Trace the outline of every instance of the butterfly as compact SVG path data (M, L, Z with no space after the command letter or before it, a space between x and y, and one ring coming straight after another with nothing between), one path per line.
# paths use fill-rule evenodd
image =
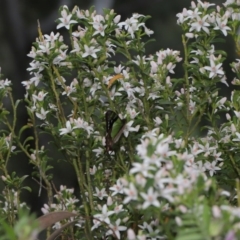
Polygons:
M126 119L122 120L121 120L115 112L111 110L108 110L105 115L106 121L106 138L105 136L106 142L106 151L108 152L113 150L113 147L115 143L117 143L121 136L125 128L126 124ZM117 132L115 131L117 130ZM115 133L116 132L116 135Z

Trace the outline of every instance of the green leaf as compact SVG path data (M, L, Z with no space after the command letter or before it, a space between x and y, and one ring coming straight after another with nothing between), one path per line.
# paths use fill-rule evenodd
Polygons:
M203 236L200 235L202 234L196 233L189 234L187 233L179 236L177 236L176 240L200 240L204 239Z
M27 124L28 125L24 125L20 130L18 135L19 139L20 139L23 132L24 131L27 129L29 129L31 126Z
M21 101L22 103L22 100L18 100L15 102L15 106L17 109L17 105L18 106Z
M0 240L17 240L17 238L14 232L14 229L2 219L0 219L0 225L1 233L2 235L2 231L6 234L4 235L1 236Z
M35 139L31 136L30 136L26 138L23 144L24 148L29 140L30 141L34 140Z
M29 187L26 186L21 188L24 189L30 192L32 192L32 189Z
M210 221L211 211L208 205L206 204L204 204L203 211L203 218L202 223L203 221L202 229L203 229L207 232L208 232L207 230L209 227Z

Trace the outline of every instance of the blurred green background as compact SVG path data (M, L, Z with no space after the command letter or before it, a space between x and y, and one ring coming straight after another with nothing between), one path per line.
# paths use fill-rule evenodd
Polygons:
M0 66L6 78L10 79L13 83L13 90L15 99L23 99L25 90L20 81L28 80L29 76L26 70L31 60L27 55L31 48L31 44L38 35L37 30L37 19L41 20L40 21L43 34L50 34L51 31L57 32L55 20L58 18L58 10L61 5L66 5L71 9L76 5L83 9L86 9L94 5L100 14L102 8L113 8L116 12L122 16L122 21L129 17L134 13L138 13L146 15L151 15L152 17L147 23L147 27L155 31L153 37L157 40L151 43L147 49L147 54L153 53L161 49L169 48L182 51L181 38L181 29L176 23L176 14L182 11L183 8L189 8L191 0L153 0L149 1L143 0L94 0L96 1L77 0L0 0ZM24 155L12 160L9 166L9 171L17 171L20 176L28 174L29 176L27 184L33 189L33 193L25 192L21 198L31 206L31 210L41 214L40 209L47 200L43 189L41 197L38 197L39 185L31 176L32 168ZM54 168L54 184L58 190L60 183L70 187L76 187L77 185L73 170L69 164L53 162ZM225 66L228 72L230 69L229 62L234 60L235 56L234 45L230 37L227 40L224 46L229 55ZM18 127L27 123L27 116L23 102L19 110ZM224 1L216 0L211 2L221 5ZM47 145L47 139L43 138L40 144ZM229 84L233 77L231 74L227 74ZM224 93L229 95L230 89L223 88ZM181 69L176 72L181 75ZM52 154L53 159L58 157ZM1 182L0 187L4 187ZM26 135L32 133L28 132Z

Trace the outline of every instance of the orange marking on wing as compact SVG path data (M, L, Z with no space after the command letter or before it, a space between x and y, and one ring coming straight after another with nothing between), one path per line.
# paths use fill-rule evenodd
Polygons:
M121 78L125 78L124 77L122 74L118 74L114 76L109 80L108 86L108 90L110 88L115 81Z

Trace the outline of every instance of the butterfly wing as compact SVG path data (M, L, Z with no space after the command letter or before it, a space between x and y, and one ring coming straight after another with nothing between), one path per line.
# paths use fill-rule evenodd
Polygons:
M118 141L122 135L123 132L126 127L126 119L122 119L124 120L121 120L121 126L118 130L117 134L115 135L113 139L113 143L119 142Z
M112 110L108 110L105 115L106 121L106 131L107 133L111 133L114 122L118 119L118 115L114 112Z
M105 115L106 121L106 138L105 136L106 142L106 151L108 152L112 150L112 147L114 143L111 135L114 122L118 119L118 115L114 112L110 110L108 110Z

